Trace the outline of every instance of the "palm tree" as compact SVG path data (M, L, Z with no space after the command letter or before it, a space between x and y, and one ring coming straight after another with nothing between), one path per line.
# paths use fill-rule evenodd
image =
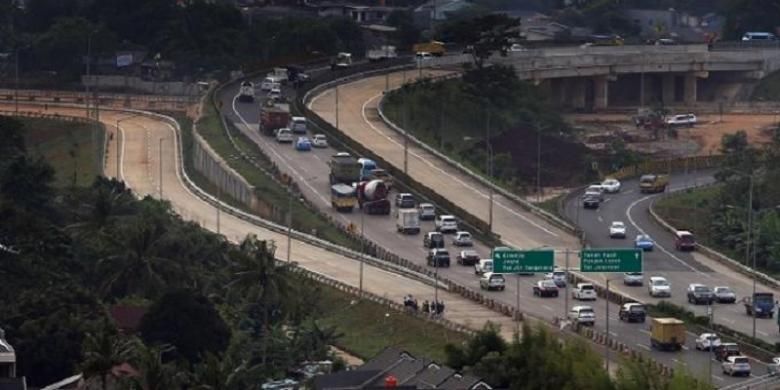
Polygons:
M220 356L207 352L201 363L195 366L193 372L190 384L194 390L240 390L248 387L246 379L254 376L254 372L258 370L258 366L249 367L246 361L239 364L228 354Z
M272 242L260 241L253 235L248 235L240 245L238 251L231 252L231 256L235 262L232 274L232 279L228 286L230 294L239 294L247 300L247 310L259 309L261 313L261 365L265 367L267 360L267 341L272 325L272 316L282 315L286 312L285 308L290 298L289 269L289 265L277 265L274 255L275 247Z
M84 341L83 350L84 360L81 366L85 379L98 376L100 377L102 388L106 390L107 382L107 378L113 367L127 361L131 358L134 348L135 341L129 338L124 338L118 335L111 329L109 324L104 324L103 328L96 332L87 334Z
M131 361L133 367L138 371L138 375L128 378L125 382L126 388L134 390L173 390L180 389L186 375L183 371L178 370L176 366L172 363L166 363L162 360L164 354L173 350L170 345L150 346L139 342L135 344L134 355L135 355Z

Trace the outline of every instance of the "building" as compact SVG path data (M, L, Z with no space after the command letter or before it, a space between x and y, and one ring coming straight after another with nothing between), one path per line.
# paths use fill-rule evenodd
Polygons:
M404 10L400 7L391 7L383 5L373 6L345 4L339 3L324 2L317 5L317 15L321 17L335 16L338 17L348 17L352 19L357 23L362 24L383 24L391 13L396 10Z
M378 355L353 371L346 371L315 377L313 385L314 390L325 390L382 389L391 384L397 389L441 389L464 390L488 390L493 388L479 378L459 373L453 369L439 364L429 359L413 357L410 353L390 347L386 349Z
M5 332L0 327L0 390L27 390L26 381L24 377L18 378L16 376L16 359L15 350L5 338Z
M636 26L640 29L640 35L645 38L673 37L686 42L695 42L704 41L708 34L718 33L722 27L722 19L716 15L712 14L701 16L691 15L685 12L680 11L670 8L665 10L649 9L628 9L624 11L624 16Z

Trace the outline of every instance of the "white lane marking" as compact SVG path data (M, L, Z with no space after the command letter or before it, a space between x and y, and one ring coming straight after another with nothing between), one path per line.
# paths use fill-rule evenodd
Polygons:
M765 332L760 330L756 330L756 334L757 333L762 336L764 337L768 337L769 335L769 334Z
M651 351L651 348L648 346L643 344L637 343L636 346L637 346L644 349L648 351Z
M723 317L724 318L720 318L717 320L719 320L725 321L731 324L735 323L735 320Z
M682 344L682 349L688 351L689 349L687 346L683 345Z
M554 311L554 309L549 306L545 305L541 305L543 308L549 311Z
M330 201L327 199L308 182L304 178L298 171L285 161L286 159L276 151L276 149L272 147L269 147L272 153L273 153L293 172L295 176L315 194L326 206L330 204ZM232 102L232 107L233 111L241 121L246 127L251 129L251 126L249 124L236 108L236 103L238 96L238 94L233 97ZM264 139L262 141L267 144Z
M632 190L628 190L623 192L623 194L630 194L634 192L633 188Z
M608 333L613 337L617 338L618 336L619 335L615 332L611 331Z
M488 199L489 195L482 192L451 174L438 167L420 155L410 150L409 149L409 154L417 158L425 164L471 190L483 198ZM375 99L383 95L383 93L380 93L372 97L363 103L361 111L361 115L365 123L369 125L374 131L399 147L403 149L403 145L375 127L368 119L366 115L366 106ZM536 223L527 217L509 208L494 198L494 203L512 214L522 219L531 225L555 237L559 236L550 230Z
M650 331L643 329L639 329L640 332L646 334L650 335L651 333Z
M630 204L625 213L626 216L631 225L635 227L642 235L646 234L644 230L635 222L631 215L631 211L637 204L657 195L649 195L644 197L643 197L636 200ZM656 240L655 247L659 249L670 257L691 270L692 271L701 275L709 279L712 279L712 277L696 269L682 260L673 254L661 245Z
M713 378L720 381L725 381L725 379L721 377L716 375L712 375L712 379Z

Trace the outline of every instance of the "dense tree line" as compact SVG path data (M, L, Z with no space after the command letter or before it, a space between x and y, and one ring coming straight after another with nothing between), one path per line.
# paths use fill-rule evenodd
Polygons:
M180 73L190 74L219 69L234 69L240 66L255 66L272 58L286 58L294 60L334 54L339 51L350 51L360 53L364 50L362 30L349 18L288 17L280 19L244 16L231 2L196 0L65 0L61 1L41 0L29 0L23 9L12 7L13 0L0 0L0 47L0 51L11 52L19 48L22 70L56 71L62 80L72 80L84 70L84 59L89 48L94 56L113 56L117 50L146 50L151 58L159 53L161 59L174 61Z
M56 189L51 184L54 170L42 160L27 156L19 121L0 116L0 132L5 139L0 145L0 278L0 300L5 303L0 325L17 352L19 373L28 377L28 383L38 386L49 384L83 370L88 377L105 378L113 365L128 361L144 374L129 381L142 389L175 389L183 385L221 385L209 388L245 389L268 378L277 378L298 361L330 358L327 346L338 336L333 329L322 327L316 320L319 311L317 286L303 281L300 276L275 261L273 244L250 236L237 246L178 217L167 203L147 197L139 200L122 182L97 177L92 187ZM138 337L120 335L107 314L109 306L120 302L148 307Z
M497 388L533 390L538 389L649 390L702 390L712 388L697 381L682 368L677 369L673 378L664 378L649 365L641 362L621 361L616 377L612 379L603 366L603 359L581 340L569 340L564 342L543 327L533 328L525 324L520 337L508 342L501 338L496 327L489 324L463 345L448 345L446 350L447 356L447 364L455 369L462 370L483 378Z

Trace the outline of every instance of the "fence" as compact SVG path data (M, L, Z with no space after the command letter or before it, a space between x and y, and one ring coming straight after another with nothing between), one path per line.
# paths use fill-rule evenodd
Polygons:
M638 176L648 173L661 173L686 172L718 167L725 158L721 155L712 155L710 156L700 156L676 158L672 159L647 161L637 164L621 168L621 169L606 176L621 180Z
M159 109L175 111L185 111L190 105L199 102L198 96L143 95L95 92L92 98L98 105L116 108L153 109ZM86 93L73 91L27 90L0 89L0 100L14 101L17 96L20 102L42 103L84 104Z

